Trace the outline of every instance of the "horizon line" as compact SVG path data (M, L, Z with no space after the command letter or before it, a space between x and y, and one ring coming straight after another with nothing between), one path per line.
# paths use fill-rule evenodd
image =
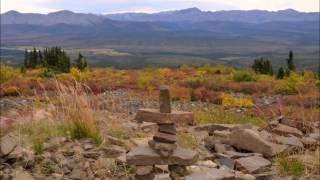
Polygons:
M17 12L23 14L38 14L47 15L53 13L64 11L69 11L73 13L89 14L100 15L122 14L127 13L136 13L153 14L165 12L176 11L178 11L190 9L198 9L202 12L212 12L231 11L257 11L276 12L289 10L293 10L297 12L304 13L320 13L320 9L319 11L301 11L291 8L282 9L278 10L274 10L258 9L251 9L245 10L237 9L219 10L203 10L197 7L189 7L191 8L177 9L169 9L165 10L148 12L144 11L129 11L131 10L125 11L118 11L102 13L83 12L69 10L67 9L56 10L49 12L45 13L35 12L24 12L12 9L0 14L5 14L12 11Z

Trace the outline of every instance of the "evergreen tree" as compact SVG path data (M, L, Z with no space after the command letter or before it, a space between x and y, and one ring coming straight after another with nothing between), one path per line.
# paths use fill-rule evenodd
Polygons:
M273 69L271 64L269 60L267 59L262 58L258 59L255 59L253 66L252 64L252 69L258 74L266 74L273 75Z
M43 52L43 63L45 66L46 67L55 71L62 72L69 72L70 68L70 59L68 55L59 47L52 47L54 48L45 49Z
M33 51L31 51L29 56L30 60L30 68L36 68L36 67L38 64L38 53L36 49L37 48L33 48Z
M85 57L80 53L79 53L78 57L75 62L75 65L78 69L82 71L86 68L87 68L87 62Z
M38 58L39 58L38 60L38 64L43 66L44 64L43 57L41 52L39 49L38 54Z
M283 67L281 67L278 69L277 78L278 79L283 79L285 75L285 71L284 71Z
M320 81L320 62L318 65L318 78Z
M30 64L29 53L27 49L25 49L24 62L24 67L26 68L30 68Z
M290 50L289 55L287 61L288 70L291 71L295 71L295 66L293 61L294 59L293 52L291 51Z
M47 48L43 50L43 52L34 48L31 51L25 50L24 65L25 68L35 68L40 66L48 68L48 70L52 70L58 72L69 72L71 64L70 63L70 57L59 47L54 47L50 48ZM84 61L83 66L87 67L85 59L81 61Z

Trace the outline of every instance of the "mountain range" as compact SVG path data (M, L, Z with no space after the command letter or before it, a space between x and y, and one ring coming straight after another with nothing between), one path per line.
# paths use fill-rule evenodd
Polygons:
M309 13L303 12L299 12L295 10L291 9L276 11L250 10L250 11L233 10L229 11L217 11L213 12L209 11L202 11L196 7L187 9L172 11L167 11L149 14L147 13L124 13L100 15L79 13L75 13L71 11L65 10L55 12L47 14L25 13L20 13L16 11L9 11L1 15L1 24L19 24L42 25L51 25L63 23L65 24L82 25L97 24L103 22L104 19L108 19L120 21L149 22L193 22L216 21L242 22L249 23L262 23L276 21L288 22L309 21L315 21L319 20L319 12L313 12Z
M11 11L1 14L1 57L9 60L15 64L20 63L23 55L23 47L37 47L60 46L71 49L82 49L91 61L90 63L95 66L112 66L124 68L129 67L154 66L177 66L183 64L207 63L212 64L226 64L244 67L251 63L254 58L261 56L271 58L277 64L281 64L280 60L285 58L289 50L293 50L302 61L297 62L304 68L314 68L319 60L319 12L308 13L300 12L290 9L275 12L258 10L244 11L225 11L207 12L194 8L180 10L160 12L151 14L141 13L128 13L97 15L93 14L76 13L65 10L47 14L25 13L20 13L16 11ZM107 53L110 49L121 52L125 56L115 56Z

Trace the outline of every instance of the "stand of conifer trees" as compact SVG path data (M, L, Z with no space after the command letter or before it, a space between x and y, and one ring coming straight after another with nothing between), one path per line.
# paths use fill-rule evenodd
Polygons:
M261 58L255 60L252 66L252 69L258 74L266 74L273 75L274 71L273 70L271 62L267 59ZM294 58L293 53L294 52L290 51L287 59L286 60L287 65L287 69L286 69L281 66L278 70L276 76L277 79L282 79L286 76L290 76L290 72L294 72L296 69L294 63ZM320 71L320 65L319 67L319 73Z
M56 72L69 72L71 67L70 57L69 57L65 51L60 48L62 47L54 47L50 48L46 48L42 51L38 50L34 47L33 50L25 50L24 64L24 68L31 69L33 69L39 67L44 67ZM78 57L75 62L75 66L81 70L84 70L87 66L86 58L80 53L79 53Z

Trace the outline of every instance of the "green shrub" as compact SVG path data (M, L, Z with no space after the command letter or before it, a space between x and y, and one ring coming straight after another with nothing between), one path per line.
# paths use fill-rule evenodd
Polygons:
M248 82L257 81L257 77L254 73L247 71L235 71L237 72L233 73L233 80L237 82Z
M93 139L95 143L100 144L103 142L103 138L100 133L99 131L94 131L85 123L80 120L73 120L73 121L66 125L64 127L65 134L69 135L72 139L91 138Z
M284 175L298 176L302 176L304 173L305 168L304 163L300 160L296 158L292 158L283 156L279 157L278 156L277 160L279 167L280 173Z
M237 114L237 113L225 111L223 108L216 108L209 111L196 110L194 113L195 115L195 121L197 125L214 123L223 124L250 124L255 125L260 127L264 127L266 124L265 120L261 118L249 115Z
M44 151L43 140L40 138L35 138L33 141L33 149L35 154L37 155L41 155Z

